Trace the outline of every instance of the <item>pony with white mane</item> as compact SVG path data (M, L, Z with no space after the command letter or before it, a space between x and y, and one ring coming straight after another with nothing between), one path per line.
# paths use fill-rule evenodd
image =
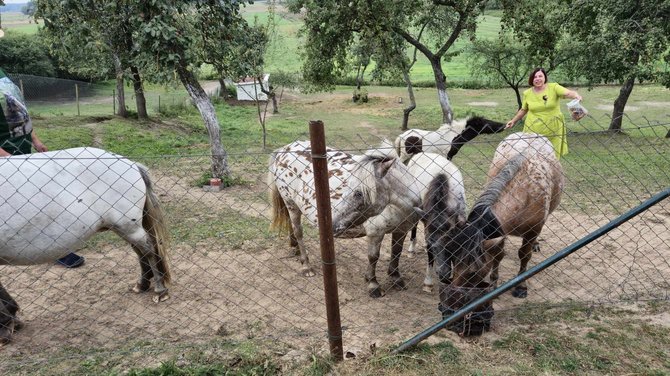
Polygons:
M169 240L162 210L146 168L138 163L104 150L93 148L75 148L49 152L0 158L0 212L6 217L0 224L0 265L30 265L51 262L80 247L97 232L111 230L129 243L139 258L140 276L131 291L138 293L149 291L153 278L155 295L152 300L157 303L168 299L168 286L171 280L167 249ZM8 342L14 331L23 327L16 315L20 307L0 283L0 344Z
M428 152L441 154L451 160L465 143L471 140L480 134L486 134L499 133L505 129L505 124L477 116L470 118L455 120L450 124L445 124L436 130L432 131L417 129L411 129L404 132L397 137L394 143L395 149L401 160L405 161L413 154L421 152Z
M398 270L398 264L405 235L419 220L419 214L413 209L420 204L419 187L405 165L395 158L377 154L369 155L353 155L327 147L327 160L334 236L340 238L353 238L367 236L369 265L365 276L368 286L368 294L374 298L384 295L376 278L376 265L378 261L382 239L387 232L393 234L392 258L388 272L393 287L404 288L405 284ZM309 141L297 141L275 151L270 158L268 178L272 205L272 228L289 232L290 246L298 248L302 265L302 274L306 276L314 275L303 240L303 232L301 220L303 214L315 227L317 223L316 199L311 158L311 149Z

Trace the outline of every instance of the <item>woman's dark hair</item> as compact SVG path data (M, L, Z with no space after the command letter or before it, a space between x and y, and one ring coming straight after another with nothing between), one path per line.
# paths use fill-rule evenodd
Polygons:
M533 86L533 80L536 73L541 71L544 74L545 78L545 83L549 82L548 81L548 76L544 68L535 68L530 74L528 80L528 84L529 86Z

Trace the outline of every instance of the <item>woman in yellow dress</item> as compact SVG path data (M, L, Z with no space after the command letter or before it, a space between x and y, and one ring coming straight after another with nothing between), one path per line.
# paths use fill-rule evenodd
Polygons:
M532 87L524 91L523 95L522 106L512 119L506 124L506 128L510 128L520 119L527 115L524 124L523 132L540 134L548 138L552 144L555 152L558 158L568 153L565 121L559 105L559 99L564 98L571 98L581 101L582 97L575 91L570 90L556 83L547 83L547 74L543 68L535 68L529 76L528 83Z

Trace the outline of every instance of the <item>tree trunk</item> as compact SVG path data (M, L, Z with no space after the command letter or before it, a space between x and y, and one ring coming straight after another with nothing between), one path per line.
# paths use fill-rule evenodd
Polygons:
M438 97L439 102L442 110L443 116L442 122L447 124L451 124L453 120L453 113L446 90L446 77L442 69L440 59L438 58L431 59L431 64L434 74L437 89Z
M213 106L207 94L197 80L192 72L188 70L185 66L177 65L177 73L182 83L186 89L201 115L209 135L212 157L212 166L211 164L212 177L224 179L230 177L230 172L227 160L227 153L221 144L220 133L220 126Z
M270 86L268 91L262 84L262 80L258 77L258 81L260 84L261 90L268 98L268 100L271 100L273 109L272 113L274 114L278 114L279 112L278 108L278 104L275 91L272 86Z
M138 119L147 119L148 115L146 107L146 100L144 94L142 82L139 70L136 66L133 66L129 69L131 70L132 78L136 100L136 104L138 116Z
M406 84L410 102L409 106L403 110L403 120L401 128L403 131L408 129L408 123L410 114L416 107L416 103L415 96L413 90L413 86L408 71L403 70L403 77Z
M615 132L621 132L622 120L624 113L625 106L630 95L633 89L635 78L634 76L627 78L620 90L619 95L614 103L614 107L612 115L612 120L609 127L609 130Z
M112 56L114 64L115 69L116 81L116 93L118 105L116 116L117 115L124 118L128 117L125 101L124 81L123 76L124 75L123 70L120 59L116 53L113 53Z
M522 100L521 95L519 90L519 86L517 85L518 86L513 86L513 89L515 92L516 97L518 106L518 110L522 108Z

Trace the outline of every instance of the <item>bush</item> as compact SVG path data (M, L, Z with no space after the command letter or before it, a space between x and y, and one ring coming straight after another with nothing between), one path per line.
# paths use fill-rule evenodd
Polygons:
M56 69L55 65L47 53L48 49L43 42L42 38L37 35L30 35L8 31L5 37L0 40L0 65L6 73L25 74L47 77L56 77Z

